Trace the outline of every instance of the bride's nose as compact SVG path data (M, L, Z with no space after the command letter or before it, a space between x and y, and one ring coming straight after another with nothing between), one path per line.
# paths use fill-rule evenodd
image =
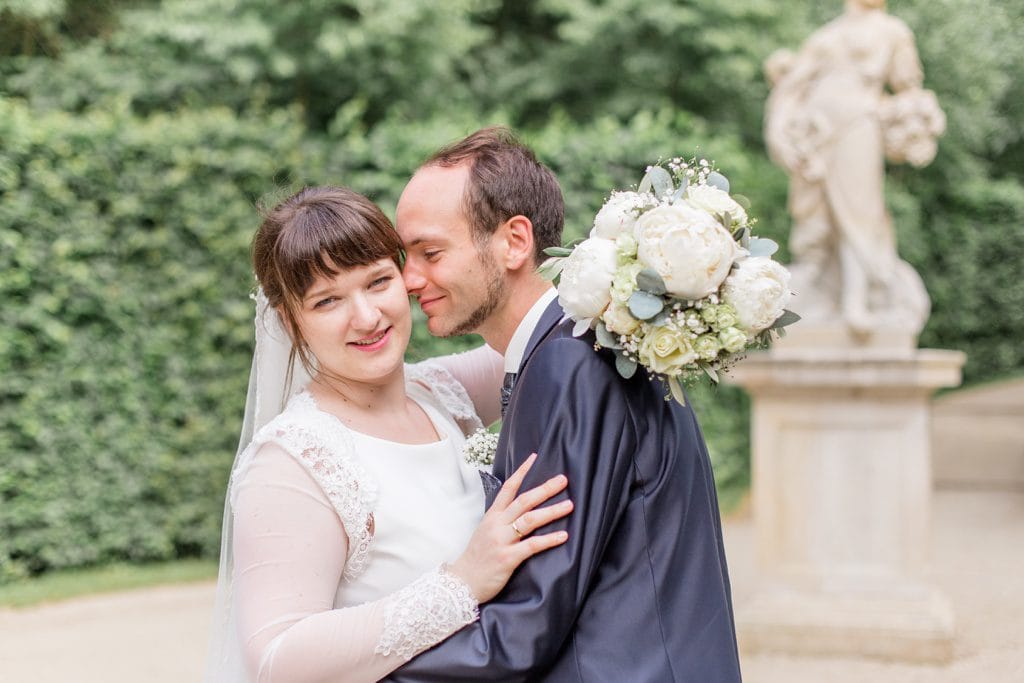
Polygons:
M382 313L379 307L365 297L358 297L353 300L354 308L351 323L352 327L358 331L372 332L375 331L382 317Z

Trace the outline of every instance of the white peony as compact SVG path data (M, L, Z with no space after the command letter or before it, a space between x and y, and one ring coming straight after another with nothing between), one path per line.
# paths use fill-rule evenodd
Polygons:
M687 191L686 201L697 208L702 209L713 215L729 213L735 226L741 227L746 226L748 219L747 213L728 193L709 185L691 185Z
M707 212L684 203L662 205L643 214L636 223L635 234L638 244L638 258L662 277L669 293L681 299L698 300L716 291L728 274L733 262L744 253L726 229Z
M640 210L656 205L657 201L652 195L646 193L642 194L629 191L618 191L612 193L609 199L598 212L594 220L594 225L590 234L591 238L599 237L604 239L615 240L621 233L632 231Z
M617 249L614 241L603 239L588 239L576 246L566 260L558 286L559 302L566 313L577 320L598 317L611 301L610 287L617 268Z
M740 327L752 335L770 327L775 320L781 316L790 299L790 273L784 266L767 257L751 257L739 261L737 266L725 281L722 290L723 300L734 307Z

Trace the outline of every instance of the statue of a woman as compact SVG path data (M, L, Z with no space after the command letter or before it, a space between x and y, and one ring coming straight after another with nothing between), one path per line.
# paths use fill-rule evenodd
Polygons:
M885 0L847 0L844 14L816 31L796 54L779 50L765 65L774 87L766 109L766 139L770 155L791 177L789 208L794 220L790 241L794 286L804 320L843 321L854 334L866 335L883 328L918 335L927 318L931 303L916 271L898 257L892 222L883 202L884 158L924 165L935 156L935 139L944 129L944 118L932 93L921 89L922 72L911 31L902 21L885 13Z

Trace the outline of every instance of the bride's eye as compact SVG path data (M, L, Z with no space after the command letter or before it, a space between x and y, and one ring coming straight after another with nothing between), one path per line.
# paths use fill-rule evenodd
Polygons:
M389 275L387 276L383 276L372 281L370 287L374 289L378 289L393 279L393 276Z
M336 300L336 297L328 297L317 301L314 305L314 309L322 308L328 305Z

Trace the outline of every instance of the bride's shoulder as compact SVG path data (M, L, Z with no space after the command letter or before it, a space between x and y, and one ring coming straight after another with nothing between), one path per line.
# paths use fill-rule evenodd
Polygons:
M406 392L414 398L428 401L448 413L464 433L469 434L483 426L472 400L466 389L443 364L428 361L405 365Z
M364 568L373 533L373 511L376 503L378 488L377 482L359 463L351 433L339 420L319 409L309 391L303 390L291 398L283 411L258 431L240 459L232 478L232 496L252 464L260 458L289 457L305 470L330 502L342 521L350 541L348 562L345 571L346 577L352 578Z

